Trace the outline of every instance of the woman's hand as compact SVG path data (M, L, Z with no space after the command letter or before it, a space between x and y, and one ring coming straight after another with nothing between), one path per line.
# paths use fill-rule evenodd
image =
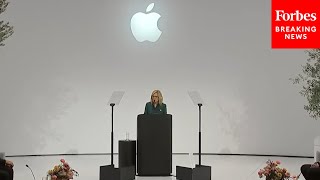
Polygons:
M310 166L312 167L310 168L319 168L319 164L320 163L316 162Z

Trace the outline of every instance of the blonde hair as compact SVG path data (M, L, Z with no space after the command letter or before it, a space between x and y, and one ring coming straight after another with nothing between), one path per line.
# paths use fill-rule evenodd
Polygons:
M159 104L162 105L163 101L163 97L161 92L159 91L161 90L154 90L151 95L150 103L151 102L152 104L152 96L157 93L158 95L159 100Z

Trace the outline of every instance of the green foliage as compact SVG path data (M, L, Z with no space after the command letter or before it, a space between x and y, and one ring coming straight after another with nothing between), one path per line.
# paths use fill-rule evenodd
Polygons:
M5 40L12 35L14 31L13 30L13 26L11 26L10 27L9 22L0 21L0 46L4 46L5 44L3 43L4 41ZM9 3L10 2L6 2L6 0L0 0L0 15L5 12L6 9Z
M302 89L299 93L303 96L307 98L308 104L304 105L304 109L309 113L310 117L311 117L317 120L320 116L320 49L315 49L311 50L307 50L306 53L307 53L309 57L308 57L306 65L302 65L302 73L300 74L295 78L291 79L292 80L294 84L303 84Z

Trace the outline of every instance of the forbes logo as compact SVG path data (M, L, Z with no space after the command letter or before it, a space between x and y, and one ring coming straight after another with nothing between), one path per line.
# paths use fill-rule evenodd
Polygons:
M316 13L300 13L299 10L297 10L293 13L287 13L283 10L275 10L276 14L276 18L275 21L316 21L317 17L316 18Z

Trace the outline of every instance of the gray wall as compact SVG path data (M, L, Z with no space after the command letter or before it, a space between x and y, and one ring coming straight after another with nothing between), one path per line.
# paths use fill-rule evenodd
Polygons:
M91 153L110 152L110 136L111 114L107 101L114 90L127 91L120 105L115 108L115 140L124 139L126 131L130 133L130 138L136 139L136 116L142 112L153 88L162 90L169 113L173 115L173 152L197 152L197 109L187 95L187 90L198 90L206 103L203 108L203 152L212 153L240 153L298 155L313 155L313 138L320 134L319 122L309 118L303 107L305 99L298 94L300 88L293 85L289 79L299 73L307 57L303 50L272 50L270 39L270 1L246 0L242 1L220 0L213 1L205 0L196 1L188 0L155 0L154 10L162 15L159 25L163 32L158 43L138 43L132 36L129 24L132 15L138 11L144 11L151 1L123 0L112 1L62 0L10 0L11 4L2 18L10 21L15 28L15 34L6 41L6 46L0 48L0 85L0 112L1 128L0 135L1 151L5 151L7 155L43 153Z

